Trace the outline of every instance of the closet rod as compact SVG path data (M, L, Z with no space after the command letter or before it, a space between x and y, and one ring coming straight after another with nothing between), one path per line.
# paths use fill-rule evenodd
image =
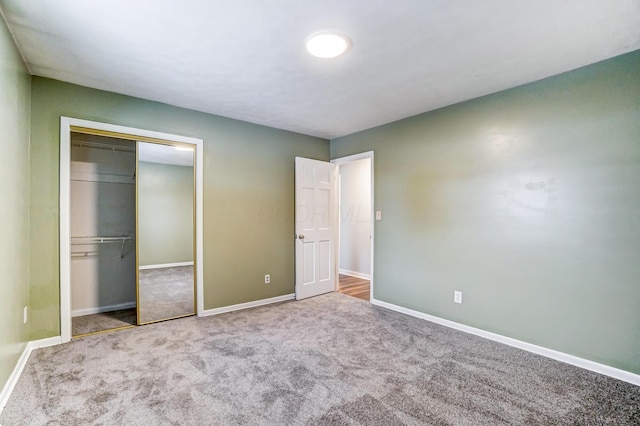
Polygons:
M72 147L82 148L97 149L105 150L114 151L128 152L135 153L136 149L135 146L131 146L115 144L109 144L96 142L80 141L72 141L71 144Z
M121 250L120 259L122 259L124 255L124 250L126 242L132 240L132 237L128 236L84 236L82 237L71 237L71 245L84 245L97 244L110 243L121 242L122 244Z

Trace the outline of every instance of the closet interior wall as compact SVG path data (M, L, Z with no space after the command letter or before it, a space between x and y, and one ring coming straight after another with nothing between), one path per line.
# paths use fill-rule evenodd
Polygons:
M135 182L136 156L135 141L71 132L71 224L71 308L73 317L136 307L135 212L136 188ZM110 238L100 242L103 237Z

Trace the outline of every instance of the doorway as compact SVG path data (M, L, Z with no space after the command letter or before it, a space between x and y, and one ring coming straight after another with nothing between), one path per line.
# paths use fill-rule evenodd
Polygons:
M139 245L139 222L133 231L126 226L115 235L109 235L107 239L83 240L73 239L72 226L71 215L71 181L72 167L71 148L72 134L75 133L133 141L138 147L142 144L148 144L154 149L152 153L153 161L148 158L136 158L136 167L129 179L139 178L141 161L145 162L145 168L151 170L148 175L152 181L160 181L162 177L158 173L159 169L176 169L176 165L169 164L157 159L161 153L159 148L166 147L174 153L181 148L189 152L192 160L191 183L186 185L193 189L192 205L193 229L191 242L186 243L194 248L192 259L179 259L191 262L190 273L195 283L195 295L191 298L196 302L190 314L202 315L204 310L203 297L203 222L202 209L203 157L203 141L199 139L65 117L61 117L60 152L60 317L62 342L71 341L72 330L71 245L77 248L83 244L87 251L103 242L115 250L115 246L119 245L119 256L123 259L129 254L129 261L134 259L134 273L139 274L139 266L150 266L140 264ZM185 269L188 265L162 262L161 267L181 267ZM138 313L140 317L140 285L135 290ZM138 188L136 188L134 202L139 203ZM131 287L124 290L130 300ZM183 316L190 313L181 311L174 316ZM136 321L139 323L156 321L154 317L150 320ZM110 178L123 180L127 177L119 176ZM175 183L175 175L168 180ZM91 237L106 237L102 235L91 235ZM132 152L140 154L140 148ZM118 302L109 308L118 307ZM111 238L120 238L112 242ZM161 319L172 319L167 316ZM131 252L132 245L136 249ZM130 246L127 252L127 242Z
M333 163L338 165L338 204L339 214L338 227L337 262L338 270L337 291L369 302L373 297L373 274L374 242L373 211L374 207L373 192L373 151L332 160Z
M352 295L356 292L361 299L372 301L374 292L374 236L373 217L374 195L374 153L371 151L333 160L329 162L299 157L295 157L295 283L296 299L298 300L340 290L340 278L342 274L344 285L343 292ZM339 202L339 167L344 169L345 188L352 186L351 169L358 169L358 181L354 186L358 188L346 201ZM357 256L356 269L346 259L341 266L340 245L344 245L344 259ZM342 215L349 223L343 222L343 229L341 238L339 219ZM356 224L358 229L355 231L347 226ZM350 202L358 198L358 203Z

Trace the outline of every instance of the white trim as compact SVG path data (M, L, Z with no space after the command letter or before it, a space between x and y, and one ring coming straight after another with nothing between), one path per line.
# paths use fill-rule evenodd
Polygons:
M196 273L196 312L197 316L203 316L204 312L204 239L203 197L204 177L204 145L202 139L196 139L195 161L196 173L196 241L196 267L194 272Z
M60 335L55 337L28 342L25 347L13 370L0 394L0 414L1 414L7 403L19 379L32 351L39 348L56 345L62 343Z
M374 152L375 151L366 151L368 152L364 152L331 160L332 163L337 164L342 164L351 162L363 159L372 158L373 160Z
M173 263L159 264L149 265L139 266L139 270L156 269L175 267L188 266L193 266L194 262L190 261L192 262L181 262Z
M137 304L134 300L134 302L130 302L113 305L104 306L88 308L73 310L71 312L71 316L76 317L106 312L109 312L121 310L135 308Z
M196 312L199 317L204 315L203 264L203 160L204 156L202 139L110 124L61 116L60 121L60 205L59 228L60 250L60 314L61 336L62 342L69 342L71 338L71 295L70 272L70 154L70 138L71 126L75 126L143 137L147 137L188 144L195 145L196 194L196 271Z
M65 117L61 117L60 130L60 147L59 210L59 238L60 250L59 254L60 262L60 317L61 337L64 342L71 341L71 265L70 242L71 233L70 226L70 213L71 191L70 187L71 151L71 133L70 128L72 124L72 120Z
M14 388L17 383L20 376L26 364L29 357L31 351L28 349L28 345L25 345L25 348L22 353L13 371L9 377L0 395L0 412L1 414L8 401Z
M204 311L202 316L208 316L221 314L256 307L276 303L295 299L295 293L264 299L239 304L216 308L210 309Z
M30 351L37 349L51 346L55 346L63 343L60 335L54 337L46 338L28 342L27 347Z
M350 276L362 279L370 280L370 274L363 273L344 269L339 269L339 273L341 274Z
M369 151L331 160L332 163L339 165L363 159L370 158L371 210L371 228L370 233L371 237L370 254L370 273L367 279L370 281L370 300L374 301L374 270L375 236L375 196L374 151ZM336 264L339 265L339 255L340 237L338 236L337 252ZM336 277L336 285L338 285L339 277Z
M378 306L428 321L454 329L514 347L549 358L569 364L636 385L640 387L640 375L613 367L568 354L487 331L424 313L400 306L378 300L372 298L371 303Z

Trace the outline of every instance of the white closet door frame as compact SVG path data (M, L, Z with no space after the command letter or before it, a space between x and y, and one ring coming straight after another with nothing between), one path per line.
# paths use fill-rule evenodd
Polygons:
M370 234L371 238L370 251L370 301L374 301L374 260L375 248L374 244L375 236L375 195L374 186L375 182L374 177L374 151L369 151L330 160L331 162L340 166L340 165L364 159L370 159L370 188L371 210L371 223ZM340 253L340 227L338 227L338 236L336 254L336 264L339 265ZM336 284L340 281L338 276Z
M142 137L160 139L172 142L177 142L195 145L196 187L196 300L197 298L196 311L197 316L202 316L204 312L203 273L203 148L203 140L201 139L134 128L67 117L62 116L60 120L60 172L59 211L60 267L60 316L61 338L62 343L69 342L71 338L71 291L70 268L71 263L70 248L70 167L71 159L70 136L72 126Z

